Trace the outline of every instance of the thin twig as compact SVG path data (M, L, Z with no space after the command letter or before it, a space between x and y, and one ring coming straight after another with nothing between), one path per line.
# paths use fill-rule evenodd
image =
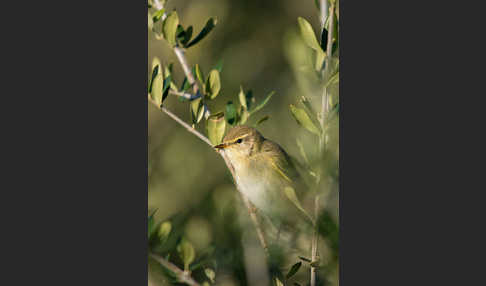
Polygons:
M193 100L201 97L201 94L195 95L189 93L172 90L169 90L169 93L177 96L182 97L189 100Z
M178 267L162 257L153 253L149 253L150 258L151 257L176 275L178 282L186 283L187 284L193 286L200 286L200 284L193 279L189 274L189 273L182 270L178 268Z

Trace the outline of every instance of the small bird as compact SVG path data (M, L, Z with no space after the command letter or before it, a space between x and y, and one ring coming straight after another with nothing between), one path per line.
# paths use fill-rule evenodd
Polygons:
M223 151L235 170L235 179L241 190L255 206L265 214L273 221L278 221L280 225L298 219L296 213L303 214L305 218L312 222L312 218L308 214L303 208L298 197L299 194L302 195L303 182L296 169L293 161L287 153L277 144L263 137L256 129L246 126L237 126L230 129L220 144L213 147Z

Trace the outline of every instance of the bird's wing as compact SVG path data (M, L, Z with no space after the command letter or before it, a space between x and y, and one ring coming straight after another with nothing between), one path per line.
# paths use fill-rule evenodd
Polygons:
M302 186L301 182L301 178L294 165L289 155L277 144L269 140L265 140L262 146L261 152L265 153L270 152L274 153L266 158L270 158L273 169L279 174L289 183L283 187L283 190L288 199L308 218L312 221L314 220L312 218L302 206L296 192L303 191L298 188Z

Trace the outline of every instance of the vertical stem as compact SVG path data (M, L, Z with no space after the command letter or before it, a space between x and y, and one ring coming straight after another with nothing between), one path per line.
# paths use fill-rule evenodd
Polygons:
M327 134L325 134L325 120L328 110L328 95L327 88L324 88L322 98L321 110L319 120L321 127L322 133L319 137L319 153L322 161L324 154L327 138ZM326 64L324 74L328 70L332 55L332 49L333 41L332 43L334 28L334 17L335 1L331 1L329 20L327 45L326 50ZM317 250L319 235L318 230L319 200L319 195L316 194L314 204L314 212L315 220L314 231L312 240L311 257L312 262L318 261L318 248ZM320 0L321 14L321 23L323 29L324 27L327 11L327 0ZM317 269L315 266L311 266L311 273L310 286L316 286L316 281ZM322 185L323 169L321 166L317 183L318 187Z

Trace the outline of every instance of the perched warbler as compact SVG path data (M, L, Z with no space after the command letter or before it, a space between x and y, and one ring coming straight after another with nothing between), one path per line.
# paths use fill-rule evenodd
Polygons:
M284 223L290 220L295 220L296 213L303 214L307 221L313 221L299 202L298 194L302 193L303 183L301 178L295 167L295 165L287 153L277 144L263 137L256 129L245 126L236 126L229 130L220 144L213 147L223 151L235 170L235 179L241 190L255 206L275 222Z

